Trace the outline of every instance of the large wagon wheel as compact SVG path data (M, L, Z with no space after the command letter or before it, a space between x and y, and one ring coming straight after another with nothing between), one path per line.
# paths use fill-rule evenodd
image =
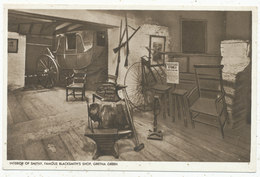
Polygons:
M41 55L37 61L36 70L38 80L43 87L47 88L51 88L55 85L59 78L59 71L58 66L56 62L53 58L48 55Z
M144 70L144 69L141 62L136 62L128 69L124 79L124 85L127 85L126 90L129 100L134 107L142 111L148 111L152 109L152 96L153 96L151 88L154 83L154 80L151 73L150 74L149 70Z

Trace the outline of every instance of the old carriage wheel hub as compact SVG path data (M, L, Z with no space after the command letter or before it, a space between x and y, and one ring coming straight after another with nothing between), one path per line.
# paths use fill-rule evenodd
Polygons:
M47 68L45 70L44 68L44 73L49 73L50 70Z

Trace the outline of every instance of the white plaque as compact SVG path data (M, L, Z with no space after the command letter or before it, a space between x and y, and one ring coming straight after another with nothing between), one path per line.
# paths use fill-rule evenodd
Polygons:
M167 79L167 83L179 84L179 62L166 62L166 67Z

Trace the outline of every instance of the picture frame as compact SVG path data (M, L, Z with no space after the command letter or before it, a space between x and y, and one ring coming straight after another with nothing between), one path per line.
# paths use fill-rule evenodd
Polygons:
M165 50L166 36L150 35L149 46L150 52L149 50L149 55L150 65L152 66L156 66L165 65L165 55L163 54L158 53L158 51L161 52L165 52Z
M18 53L18 39L8 38L8 53Z

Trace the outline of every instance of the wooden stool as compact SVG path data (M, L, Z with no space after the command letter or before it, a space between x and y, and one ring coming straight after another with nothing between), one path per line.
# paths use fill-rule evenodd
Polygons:
M163 118L166 119L166 114L167 112L169 116L169 114L168 110L169 104L167 102L167 96L169 99L171 86L165 85L156 85L152 87L152 88L154 92L154 94L159 94L157 95L161 96L161 109L164 109L162 110L163 112Z
M174 102L174 113L175 115L172 114L173 121L175 121L175 117L178 117L178 119L182 119L183 117L184 121L184 124L186 128L187 126L187 116L186 112L188 108L186 95L187 93L187 91L182 89L176 89L171 92L171 93L173 97L172 99L176 100ZM172 104L171 106L173 106Z

